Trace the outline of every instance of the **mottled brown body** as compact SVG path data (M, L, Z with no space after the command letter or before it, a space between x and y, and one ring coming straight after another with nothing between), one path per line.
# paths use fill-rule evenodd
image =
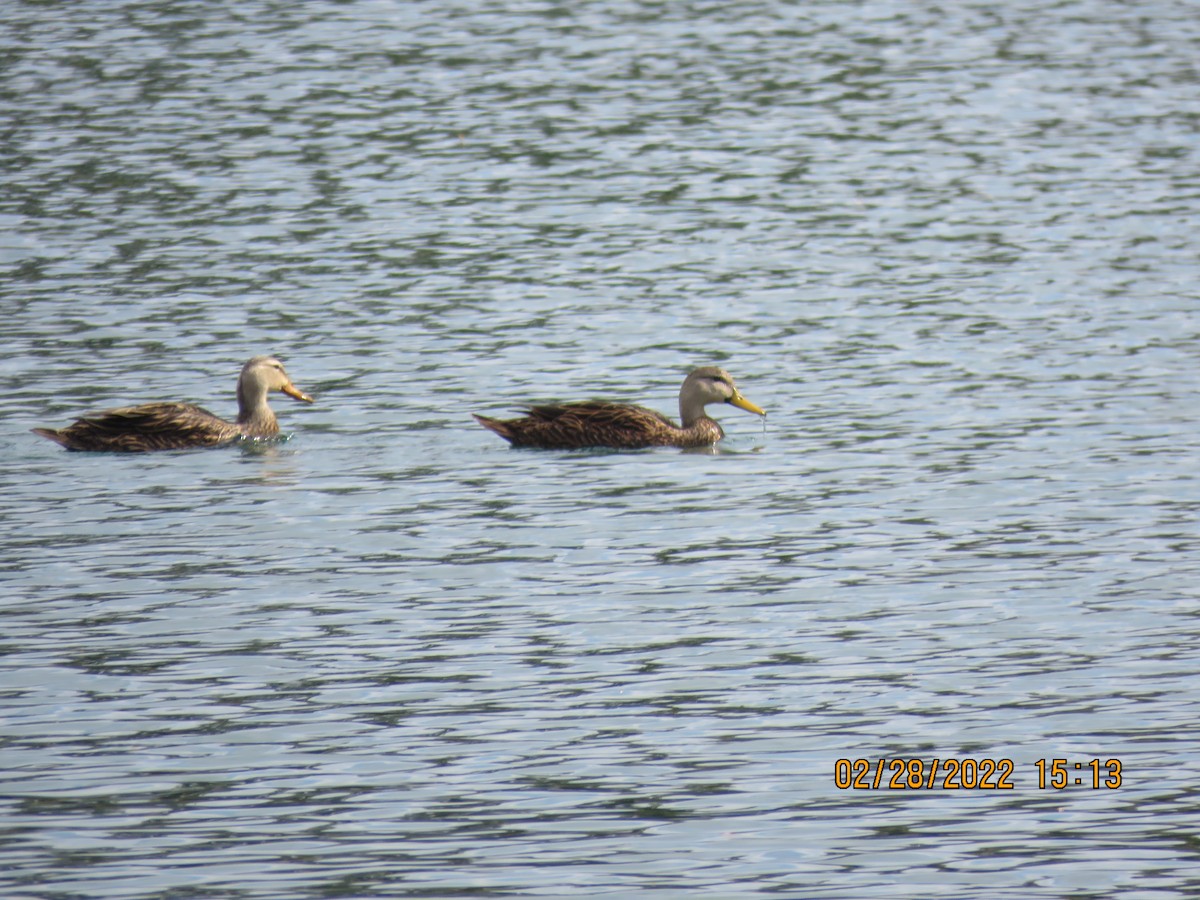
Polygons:
M659 413L642 407L594 401L584 401L573 403L527 407L528 416L504 421L475 414L475 419L516 446L526 446L547 449L576 449L590 447L612 447L635 449L657 446L693 447L710 445L723 437L723 431L714 420L703 417L686 430L681 428Z

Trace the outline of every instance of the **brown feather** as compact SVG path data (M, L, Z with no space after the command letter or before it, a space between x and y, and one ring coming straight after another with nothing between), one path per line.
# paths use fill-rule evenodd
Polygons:
M639 449L654 446L704 446L721 439L723 432L715 421L705 418L687 432L659 413L639 406L592 401L582 401L573 403L528 407L526 417L502 420L476 415L476 420L514 445L550 449L577 449L589 447L612 447L626 449Z

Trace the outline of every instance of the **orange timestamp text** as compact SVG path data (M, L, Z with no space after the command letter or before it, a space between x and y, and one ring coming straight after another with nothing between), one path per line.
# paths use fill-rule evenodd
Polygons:
M837 759L834 765L834 784L839 789L877 790L1015 790L1017 766L1012 759L970 758L962 759L884 758L874 759ZM1074 786L1096 789L1116 789L1122 787L1122 763L1118 759L1075 761L1057 758L1035 761L1038 789L1063 789Z

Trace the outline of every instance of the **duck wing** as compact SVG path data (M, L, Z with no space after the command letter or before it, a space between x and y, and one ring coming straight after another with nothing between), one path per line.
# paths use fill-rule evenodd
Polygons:
M201 407L185 403L150 403L136 406L116 408L82 417L68 427L54 431L42 429L37 432L71 449L132 452L210 446L233 440L242 434L239 427L218 417Z

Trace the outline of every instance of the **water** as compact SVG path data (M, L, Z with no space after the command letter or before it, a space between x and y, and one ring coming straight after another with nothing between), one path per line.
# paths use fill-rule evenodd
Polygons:
M1197 79L1200 27L1192 4L659 4L607 1L590 4L10 4L2 21L0 418L3 612L0 885L8 897L680 896L1173 898L1198 892L1198 555ZM618 397L669 411L688 368L723 364L770 419L724 409L721 453L514 452L469 418L536 400ZM230 415L240 363L265 351L281 355L314 407L275 400L288 442L143 457L67 454L27 430L122 402L185 398ZM1013 790L839 790L836 760L1013 759ZM1078 786L1039 788L1036 760L1122 761L1119 789Z

